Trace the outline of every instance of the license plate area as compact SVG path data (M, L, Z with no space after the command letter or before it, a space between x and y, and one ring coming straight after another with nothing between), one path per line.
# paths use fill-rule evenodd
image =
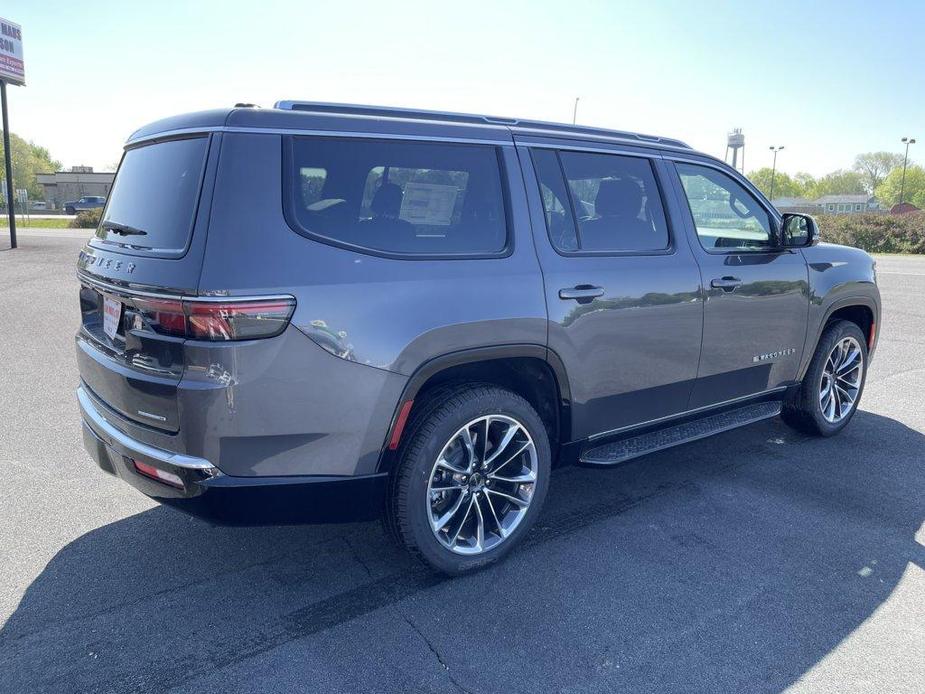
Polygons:
M103 331L109 338L115 341L121 325L123 308L122 302L109 296L103 295Z

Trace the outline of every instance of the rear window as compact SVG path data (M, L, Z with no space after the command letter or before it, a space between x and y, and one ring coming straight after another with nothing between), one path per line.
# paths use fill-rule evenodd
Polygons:
M286 171L289 175L287 212L292 225L302 233L355 248L405 256L460 255L491 255L503 252L507 245L507 228L498 152L491 146L332 138L291 137Z
M129 150L125 153L110 193L108 205L96 234L97 238L107 243L160 252L179 252L185 249L191 233L208 146L207 137L162 142Z

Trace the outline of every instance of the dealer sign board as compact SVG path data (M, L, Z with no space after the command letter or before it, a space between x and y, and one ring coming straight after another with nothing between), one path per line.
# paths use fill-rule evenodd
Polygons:
M0 17L0 78L9 84L18 85L25 85L21 26Z

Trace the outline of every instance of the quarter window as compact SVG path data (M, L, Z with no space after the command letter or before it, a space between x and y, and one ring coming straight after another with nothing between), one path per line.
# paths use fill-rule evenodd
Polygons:
M507 228L498 154L496 148L488 146L333 138L295 137L291 139L289 197L287 211L294 226L306 234L364 249L404 255L488 255L501 253L507 246Z
M595 252L640 252L664 250L669 246L668 227L653 169L647 158L594 153L558 152L537 149L533 154L545 210L548 231L553 244L562 252L588 251Z
M761 249L772 245L772 225L770 217L755 197L731 177L713 168L677 162L677 168L689 205L698 236L703 246L709 250Z

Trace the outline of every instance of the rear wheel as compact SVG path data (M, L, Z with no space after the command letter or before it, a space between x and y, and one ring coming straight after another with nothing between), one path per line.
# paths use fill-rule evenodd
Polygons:
M539 416L525 400L514 393L492 386L466 386L433 402L425 403L411 425L392 484L387 523L402 544L420 559L446 574L458 575L498 560L520 542L539 513L549 484L550 450L547 433Z
M782 416L788 424L807 433L824 436L834 435L846 426L856 411L865 383L868 359L865 337L856 324L846 321L835 321L825 329L799 390L783 409Z

